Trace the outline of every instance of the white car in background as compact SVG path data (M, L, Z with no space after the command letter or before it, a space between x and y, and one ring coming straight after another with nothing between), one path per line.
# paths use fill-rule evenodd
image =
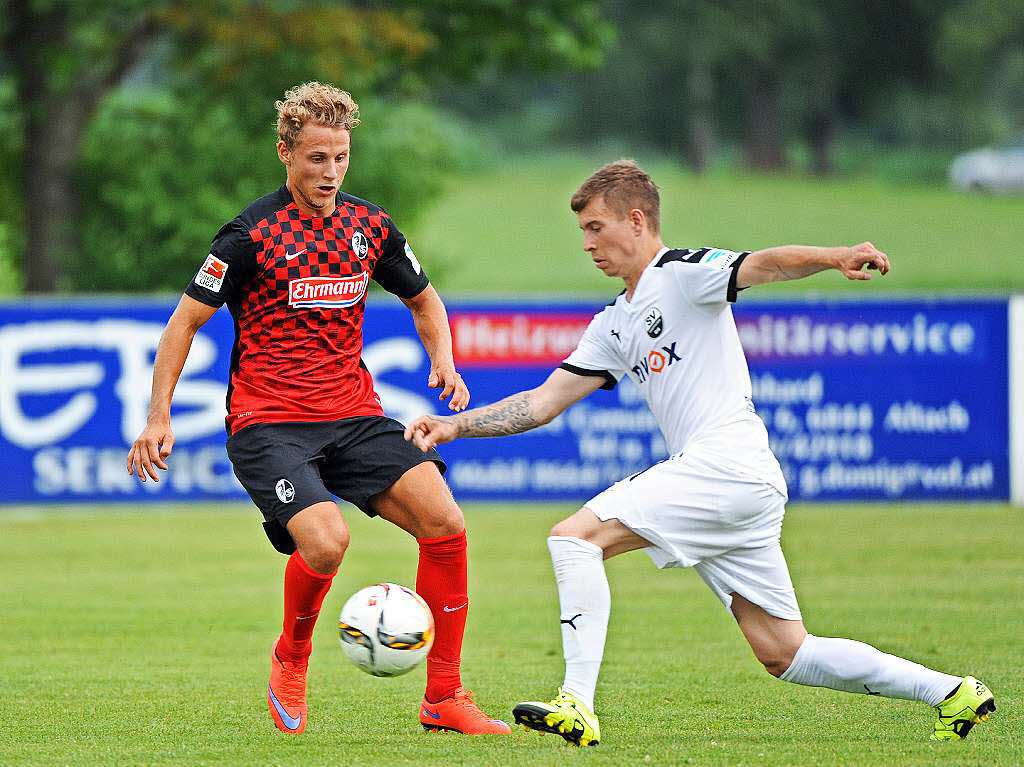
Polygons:
M980 149L963 154L955 158L950 167L950 179L955 186L967 190L990 192L1024 192L1024 134L1020 134L1004 144Z

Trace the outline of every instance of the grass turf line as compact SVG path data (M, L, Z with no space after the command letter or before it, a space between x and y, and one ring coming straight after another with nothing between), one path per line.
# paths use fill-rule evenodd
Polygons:
M1024 574L1018 543L1024 536L1024 513L1005 506L793 506L787 519L784 542L808 628L817 634L850 636L943 670L978 675L996 690L1000 711L964 743L938 744L927 741L932 712L923 705L786 685L762 672L728 615L692 572L656 570L641 552L608 562L613 608L605 667L596 702L605 740L599 748L573 752L559 738L518 731L506 739L421 734L416 715L425 672L385 681L362 674L342 658L333 622L347 595L381 579L413 585L416 555L412 539L388 524L347 511L354 540L318 624L310 681L311 720L305 736L291 739L274 731L264 701L269 649L281 616L280 582L285 561L262 539L257 512L247 509L94 513L0 512L0 565L4 583L0 640L5 651L0 686L5 725L0 731L0 764L439 764L707 764L988 765L1024 762L1024 720L1016 703L1024 693L1018 654L1024 623L1018 603ZM465 647L464 679L487 712L507 719L515 701L552 696L562 674L556 599L544 538L551 524L574 509L569 505L518 506L468 505L472 612Z

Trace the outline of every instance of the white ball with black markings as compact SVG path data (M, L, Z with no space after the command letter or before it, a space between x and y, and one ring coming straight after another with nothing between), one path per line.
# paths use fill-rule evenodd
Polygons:
M434 640L434 622L429 607L415 591L394 583L380 583L362 589L351 596L341 610L338 627L341 646L347 657L360 669L372 675L382 677L397 676L409 672L425 659Z

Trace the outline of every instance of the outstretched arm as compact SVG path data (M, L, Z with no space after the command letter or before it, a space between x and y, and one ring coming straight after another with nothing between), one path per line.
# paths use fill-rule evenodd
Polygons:
M413 298L402 300L412 314L417 332L431 362L431 366L428 381L428 388L441 388L439 399L443 400L451 396L448 406L451 411L461 411L468 405L470 397L468 389L455 367L452 345L452 338L445 307L440 297L430 284Z
M155 468L167 470L165 459L169 456L173 447L174 439L170 424L170 411L172 397L195 335L201 326L218 310L184 294L160 337L154 364L151 396L146 426L131 448L128 456L127 469L129 475L135 474L143 483L149 475L155 482L160 481Z
M820 247L796 245L774 247L750 253L738 267L736 278L736 287L741 288L772 282L800 279L828 269L836 269L852 280L868 280L872 276L862 268L873 269L884 275L890 270L889 258L868 241L854 246L844 247Z
M579 375L557 368L539 387L512 395L496 403L452 416L422 415L408 425L404 437L424 451L438 444L449 442L459 437L485 437L509 435L524 432L547 423L571 405L601 387L605 382L605 378Z

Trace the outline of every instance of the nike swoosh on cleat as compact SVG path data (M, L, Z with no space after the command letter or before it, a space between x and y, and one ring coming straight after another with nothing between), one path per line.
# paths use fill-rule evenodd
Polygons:
M284 724L288 729L293 730L297 729L301 723L301 715L298 717L291 717L287 712L283 706L278 700L272 688L268 686L268 693L275 708Z
M436 713L432 712L424 706L421 711L428 716L434 719L440 719L441 717L440 713Z
M459 610L467 606L468 602L461 605L453 608L446 605L442 608L444 612L454 612Z

